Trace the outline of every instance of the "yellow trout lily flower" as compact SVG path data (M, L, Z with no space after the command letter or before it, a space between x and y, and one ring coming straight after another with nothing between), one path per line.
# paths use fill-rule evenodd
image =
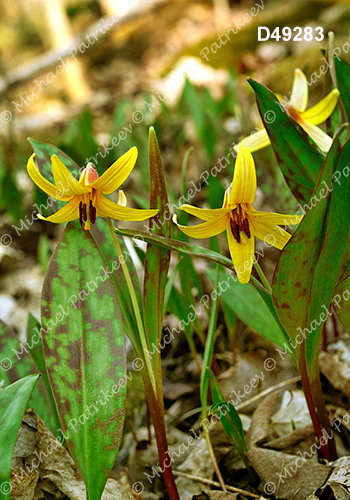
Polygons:
M294 80L291 95L289 102L282 102L288 112L310 136L322 151L326 152L330 149L333 139L317 126L327 120L333 112L338 102L339 90L334 89L324 98L318 103L307 110L308 98L308 84L305 74L299 69L295 69ZM247 137L233 147L237 153L242 145L246 145L252 153L263 148L271 143L265 128L264 128Z
M68 203L56 213L46 218L39 214L38 218L56 223L67 222L78 219L85 230L90 230L92 225L96 220L96 216L107 217L120 220L139 221L152 217L158 213L158 209L148 210L133 209L126 207L126 196L120 190L118 203L114 203L101 194L109 194L116 190L127 178L135 165L138 153L136 146L132 148L111 165L100 178L92 162L88 163L82 172L78 182L56 154L51 157L52 169L55 185L44 178L38 170L34 162L35 153L29 158L27 166L28 174L38 187L51 197Z
M276 225L296 225L302 220L301 216L284 215L275 213L256 211L252 205L255 199L257 187L256 171L253 157L246 146L242 146L238 153L235 165L234 175L232 183L225 193L222 209L202 209L186 204L179 207L188 213L198 217L207 222L190 227L178 225L175 214L173 220L184 233L191 237L200 239L215 236L226 230L230 254L239 280L243 284L249 282L253 263L254 262L255 236L264 241L269 246L273 246L282 250L292 235Z

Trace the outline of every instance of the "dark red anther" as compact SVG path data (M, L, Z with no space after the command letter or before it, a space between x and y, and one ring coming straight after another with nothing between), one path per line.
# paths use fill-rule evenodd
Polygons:
M241 240L240 238L239 227L237 223L231 219L230 220L230 224L232 233L235 239L239 244Z
M91 222L93 225L96 221L96 207L92 206L91 205L91 209L90 216Z
M83 222L82 204L82 203L80 200L79 207L79 221L81 226L83 227L84 223Z
M244 232L249 239L251 237L251 233L250 232L248 219L244 219L243 222L243 226Z
M241 215L238 211L237 216L237 222L239 229L239 231L243 231L243 228Z
M89 215L91 221L92 218L92 207L93 209L92 204L92 200L90 200L89 205Z
M87 219L87 215L86 204L85 202L82 206L82 213L83 219L86 223Z
M91 223L94 224L96 220L96 206L95 208L92 204L92 200L90 200L89 207L89 212Z

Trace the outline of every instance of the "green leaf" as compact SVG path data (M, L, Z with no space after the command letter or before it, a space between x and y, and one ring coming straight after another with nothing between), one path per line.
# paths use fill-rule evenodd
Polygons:
M206 147L205 140L206 139L205 132L205 118L204 109L201 98L196 87L186 78L182 98L190 114L193 121L196 132L200 141L204 147Z
M293 194L299 201L308 203L314 190L324 160L324 156L317 147L314 142L296 121L283 111L280 103L275 95L267 88L251 79L248 79L249 83L255 91L259 110L264 126L267 131L278 162L282 172Z
M211 310L206 343L204 352L202 368L200 384L200 395L202 410L202 418L206 418L207 414L206 410L207 406L207 393L209 381L208 370L211 366L213 357L215 337L216 327L217 323L218 309L218 297L212 300ZM216 290L218 285L219 273L219 269L218 264L213 272L213 284Z
M170 251L153 244L153 242L149 242L147 247L144 270L145 270L144 281L144 316L145 330L151 351L153 345L157 345L160 340L162 332L164 304L164 297L167 277L170 261ZM170 237L171 235L171 222L166 217L166 207L168 207L168 198L161 157L156 134L153 127L150 127L149 134L149 164L150 186L150 208L159 210L158 215L149 219L149 231L153 234ZM160 370L159 362L160 358L156 350L155 351L154 358L158 367L156 371Z
M5 387L19 379L29 375L38 373L41 369L34 361L30 353L30 347L36 342L40 342L40 329L33 332L28 331L30 337L25 344L21 343L18 338L10 327L0 320L0 350L1 354L0 365L0 380L3 380ZM54 412L50 404L50 397L43 380L44 379L40 379L34 389L30 399L30 405L34 410L47 424L50 429L54 432L56 427Z
M35 411L47 424L50 428L54 427L56 431L59 429L59 420L57 412L46 369L43 351L41 335L39 335L40 329L40 324L30 313L27 328L27 340L26 345L36 365L41 373L43 382L45 386L51 406L52 418L49 419L54 421L54 426L51 426L47 418L43 417L41 412Z
M316 369L320 337L324 322L328 315L327 311L332 298L349 232L350 216L350 183L343 173L348 167L350 151L350 140L346 143L339 157L340 143L336 140L328 154L316 188L309 206L314 207L307 211L303 220L283 251L277 265L273 282L273 301L280 320L288 332L296 350L305 338L305 346L307 363L311 373Z
M250 284L242 284L234 280L224 272L219 272L219 286L215 289L217 294L228 307L233 310L237 317L252 329L263 337L280 346L284 346L287 340L284 333L279 326L276 320L261 296L254 286ZM207 275L213 284L215 284L215 270L206 270Z
M348 333L350 330L350 309L348 301L350 297L350 274L341 280L337 285L334 291L334 295L332 301L335 310L341 322L345 328Z
M334 59L335 63L335 67L337 78L337 83L340 94L340 97L344 106L347 116L348 121L350 122L350 65L345 61L337 56Z
M0 476L1 496L2 500L11 499L10 490L10 470L12 455L23 416L35 385L40 375L36 374L27 376L8 386L0 391L0 449L2 450L0 456Z
M249 461L245 454L248 450L245 441L242 423L239 415L237 411L231 403L226 401L223 395L220 387L211 369L207 368L207 372L210 379L214 404L210 412L212 413L219 410L220 414L219 418L225 431L233 442L242 459L248 468L250 467Z
M62 429L66 434L66 443L85 481L89 500L100 500L106 482L116 457L122 434L125 411L125 366L126 362L125 343L118 303L112 279L109 274L104 271L107 267L100 251L90 232L82 230L78 222L74 221L69 223L57 245L50 262L44 282L42 296L42 334L45 362Z
M164 308L163 315L165 316L167 311L170 298L173 288L175 279L178 269L179 265L184 257L180 257L177 262L172 271L167 281L164 298Z
M195 257L199 257L215 263L218 263L226 267L231 270L233 269L233 264L231 260L216 252L211 251L205 248L185 242L149 234L145 232L126 229L117 228L115 233L144 241L153 243L165 248L183 253Z

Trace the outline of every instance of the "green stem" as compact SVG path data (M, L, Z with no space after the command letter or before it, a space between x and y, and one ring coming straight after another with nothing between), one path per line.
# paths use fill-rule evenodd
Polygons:
M302 385L312 421L314 426L315 432L317 437L324 457L329 461L331 461L331 457L329 449L327 444L322 444L324 439L320 423L319 422L312 394L307 366L306 359L305 346L305 342L302 342L300 346L299 362L299 366L301 378Z
M256 262L258 261L254 262L254 266L264 286L269 293L272 293L272 289L269 283L268 282L266 277L258 262Z
M141 344L143 352L142 357L144 359L147 370L155 393L156 393L156 386L154 374L150 358L147 354L143 355L149 351L148 347L144 327L143 322L140 311L135 292L129 272L120 246L116 235L114 229L111 219L107 218L107 222L112 238L115 247L119 258L125 278L129 291L133 307L138 328L140 337Z

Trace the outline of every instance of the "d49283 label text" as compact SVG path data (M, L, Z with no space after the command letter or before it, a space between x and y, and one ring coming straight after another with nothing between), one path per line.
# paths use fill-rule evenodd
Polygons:
M280 35L280 28L276 27L271 33L269 28L264 26L258 26L258 41L266 41L270 39L274 39L277 41L283 40L284 41L310 41L314 40L318 41L322 41L324 38L323 28L321 27L311 28L313 27L296 27L292 29L289 27L283 27Z

